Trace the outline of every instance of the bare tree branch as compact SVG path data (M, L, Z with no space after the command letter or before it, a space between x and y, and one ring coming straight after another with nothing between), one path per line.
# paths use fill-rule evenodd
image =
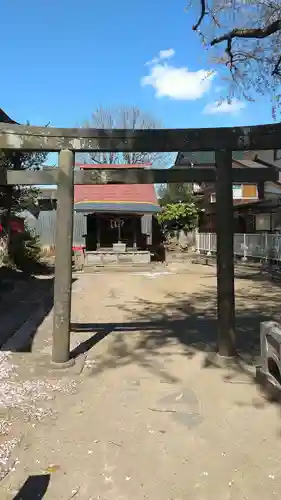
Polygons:
M121 106L113 109L100 107L95 110L92 114L91 120L84 123L82 127L90 127L106 129L122 128L123 129L149 129L162 128L161 123L150 115L139 108L135 106ZM99 152L94 152L96 153L84 155L84 159L87 163L108 164L150 164L168 166L171 162L170 155L161 153L139 152L122 152L118 153L114 152L103 153Z
M281 76L280 69L281 59L281 55L280 55L274 67L272 74L274 75Z
M194 8L197 3L201 11L196 16L196 20L191 29L198 33L204 47L211 48L208 52L213 69L221 67L221 71L216 71L222 80L225 97L221 95L222 100L230 100L234 97L242 98L253 102L258 95L269 94L272 100L273 115L277 107L281 107L281 0L191 0ZM225 71L225 67L230 72Z
M210 45L213 46L224 41L229 41L235 38L246 38L251 39L249 38L261 39L265 38L281 30L281 20L278 20L263 28L247 29L240 29L236 28L229 32L219 37L215 38L211 41Z
M206 4L205 0L200 0L201 6L201 11L200 15L196 24L192 26L193 31L197 31L201 24L204 18L207 13L206 8Z

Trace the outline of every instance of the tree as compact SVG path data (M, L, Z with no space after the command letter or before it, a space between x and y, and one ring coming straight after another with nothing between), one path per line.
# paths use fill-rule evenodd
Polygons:
M172 183L160 187L158 194L159 202L162 207L162 212L159 213L158 218L159 223L160 223L168 244L176 238L176 246L184 247L188 247L187 240L183 246L182 239L186 240L186 238L186 234L192 231L197 225L199 212L195 198L193 194L191 184L186 183L182 184Z
M127 129L143 129L141 130L162 128L161 123L150 115L135 106L123 106L115 108L108 108L98 107L92 114L91 119L83 124L83 127L91 127L101 129L112 129L116 128ZM161 153L129 152L111 152L101 153L97 152L86 155L85 162L104 164L150 164L166 165L171 162L169 155Z
M198 219L198 208L194 202L190 202L188 203L175 203L167 204L159 214L158 216L158 220L162 227L166 235L173 236L176 234L177 238L182 230L186 233L192 231L196 227Z
M212 62L218 64L222 70L222 75L230 84L228 98L232 98L236 93L248 100L254 100L255 94L264 95L268 92L273 97L274 111L280 103L281 61L280 45L281 41L281 0L196 0L192 0L197 9L196 20L192 30L198 33L205 47L212 48Z
M192 185L188 183L170 183L172 184L161 185L158 191L158 196L159 202L161 206L165 206L169 204L180 203L178 202L194 203L194 196L192 190Z
M4 254L4 258L9 260L11 256L11 245L10 222L13 215L18 214L37 200L38 190L30 187L20 186L8 186L0 188L0 199L1 223L5 237L2 241L2 253ZM0 151L0 169L32 170L36 170L40 169L42 164L47 158L47 153L42 152L36 153L26 153L10 151Z

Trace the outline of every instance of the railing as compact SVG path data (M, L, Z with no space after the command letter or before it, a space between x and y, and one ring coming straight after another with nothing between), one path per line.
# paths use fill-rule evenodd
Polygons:
M281 262L281 234L269 234L264 233L260 234L234 234L234 255L240 257L244 260L251 259L256 259L266 261L268 260ZM199 254L204 253L202 254L212 255L216 254L216 233L198 233L196 236L196 252Z

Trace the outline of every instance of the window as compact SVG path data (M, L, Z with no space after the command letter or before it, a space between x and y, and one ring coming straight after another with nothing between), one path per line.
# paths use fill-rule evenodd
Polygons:
M240 185L233 185L233 199L242 199L243 197L242 190L242 186ZM210 203L215 203L216 201L216 194L214 193L213 192L210 196Z
M242 199L243 197L242 190L242 186L240 185L233 185L233 199Z
M255 199L258 197L257 186L255 185L245 184L243 187L243 198L252 199L250 198Z

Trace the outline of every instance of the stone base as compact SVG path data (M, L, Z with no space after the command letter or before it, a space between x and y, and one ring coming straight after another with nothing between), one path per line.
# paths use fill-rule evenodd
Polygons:
M64 378L73 378L75 379L80 376L84 368L85 363L87 356L85 352L74 359L71 359L71 363L52 363L50 354L38 352L32 352L24 353L11 353L11 358L13 363L19 366L20 376L23 379L46 378L44 377L57 379Z
M119 252L122 253L126 252L126 244L122 243L114 243L113 246L113 251L119 253Z
M222 356L212 348L214 347L210 345L210 349L206 349L206 356L204 362L204 366L206 367L225 368L233 368L237 369L240 365L241 369L245 364L245 363L241 357L237 353L236 356L230 357Z
M97 266L101 267L121 265L144 264L150 263L151 259L151 255L149 251L134 251L116 252L108 250L110 251L94 251L85 253L85 258L84 267L89 267Z
M72 358L67 361L63 362L56 362L52 360L50 362L51 369L59 369L57 370L63 369L67 369L75 365L75 359Z

